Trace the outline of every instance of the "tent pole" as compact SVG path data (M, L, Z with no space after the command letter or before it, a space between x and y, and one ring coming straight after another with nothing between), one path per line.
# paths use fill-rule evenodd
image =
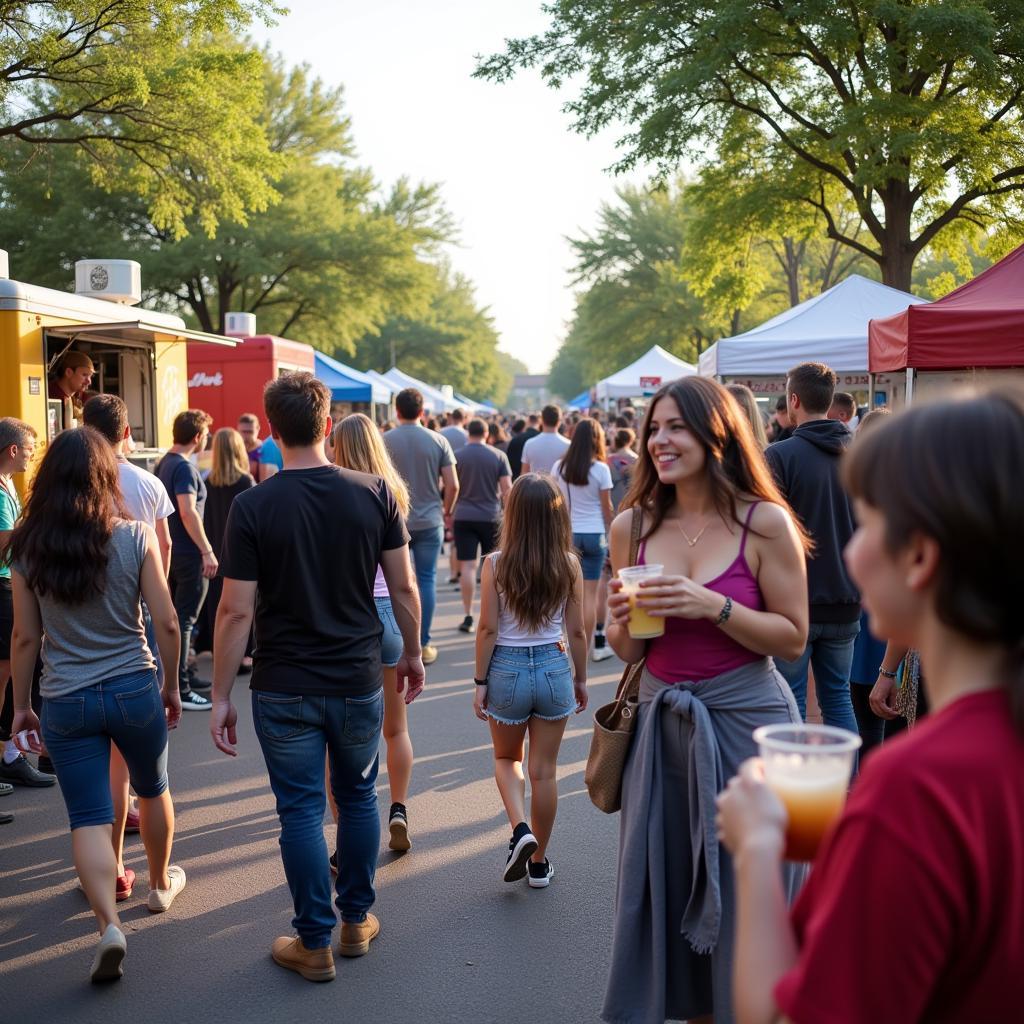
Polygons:
M876 376L873 372L869 374L869 399L868 406L869 410L873 410L875 407L876 383Z
M915 378L915 369L909 366L906 370L905 399L905 405L909 406L913 401Z

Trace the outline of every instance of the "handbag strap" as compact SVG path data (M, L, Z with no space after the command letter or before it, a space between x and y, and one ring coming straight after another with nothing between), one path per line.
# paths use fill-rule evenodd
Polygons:
M629 563L630 567L636 565L639 549L640 537L642 530L642 510L635 505L632 510L631 533L630 540Z
M627 703L630 695L628 691L632 688L638 690L639 686L631 687L634 680L638 681L641 674L640 670L645 660L640 661L626 666L616 692L616 705ZM642 511L639 507L633 506L632 513L629 560L629 565L635 565L639 549L640 537L642 530Z

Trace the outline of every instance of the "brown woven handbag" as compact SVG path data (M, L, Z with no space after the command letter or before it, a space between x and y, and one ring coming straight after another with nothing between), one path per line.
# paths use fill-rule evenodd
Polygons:
M623 771L635 728L640 682L644 666L642 660L626 667L617 689L615 700L600 707L594 714L593 736L585 771L584 779L591 801L603 813L614 813L620 810ZM637 558L642 519L639 509L634 508L631 529L629 565L634 565Z

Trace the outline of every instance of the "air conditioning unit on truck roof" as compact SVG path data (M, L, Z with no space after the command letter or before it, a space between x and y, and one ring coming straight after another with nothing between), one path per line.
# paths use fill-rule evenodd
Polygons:
M124 305L137 305L141 300L141 268L138 262L131 260L96 260L78 260L75 265L75 290L77 294L105 300Z

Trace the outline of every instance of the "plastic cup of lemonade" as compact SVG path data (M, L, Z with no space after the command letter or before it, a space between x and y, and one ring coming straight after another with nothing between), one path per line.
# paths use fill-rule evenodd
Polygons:
M623 567L619 571L618 576L622 583L622 592L628 595L630 600L630 615L628 626L630 637L634 639L647 639L663 636L665 628L665 617L652 616L644 609L636 605L636 597L640 593L639 586L640 582L658 577L663 574L663 566L658 564Z
M785 806L788 816L785 857L792 861L813 861L824 836L840 815L846 799L855 754L862 742L859 736L843 729L818 725L780 725L761 726L752 733L763 762L766 783L776 794Z

